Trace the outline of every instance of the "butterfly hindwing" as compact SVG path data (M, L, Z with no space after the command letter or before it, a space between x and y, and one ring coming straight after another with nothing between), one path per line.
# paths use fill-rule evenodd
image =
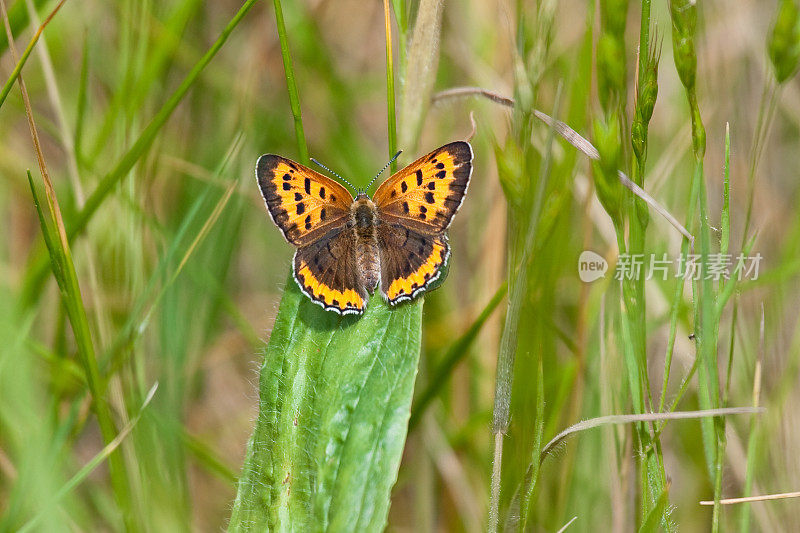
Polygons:
M461 204L467 189L471 175L473 154L470 144L461 140L443 146L397 172L385 181L377 190L373 199L379 210L381 217L385 222L402 224L425 234L438 234L446 230Z
M449 247L445 235L427 235L401 224L381 224L377 229L381 266L381 289L391 305L416 297L426 290L440 275L449 255Z
M298 246L302 246L320 238L333 228L346 224L352 197L344 187L327 177L294 161L276 155L268 154L260 157L256 166L256 176L269 213L288 241Z
M314 242L298 248L294 257L294 277L303 292L316 303L320 305L326 310L334 311L340 314L361 314L365 308L367 293L360 282L355 260L355 235L351 228L338 228L329 232Z

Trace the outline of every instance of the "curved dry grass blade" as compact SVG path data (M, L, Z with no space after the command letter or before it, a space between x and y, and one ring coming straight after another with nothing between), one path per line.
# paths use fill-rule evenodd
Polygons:
M534 109L534 116L549 126L565 140L589 158L595 160L600 160L599 151L586 139L565 123L551 117L545 113ZM627 177L622 171L618 171L618 176L622 184L644 201L689 240L691 246L694 247L694 237L672 214L643 189ZM510 107L514 105L514 100L478 87L459 87L439 92L432 97L432 102L439 102L446 99L470 96L481 96L499 104Z
M727 505L743 503L748 503L764 501L787 499L796 498L800 498L800 491L796 492L779 493L755 496L735 498L720 499L718 503L722 505ZM699 505L708 506L712 506L716 503L713 500L709 501L701 501Z
M554 437L543 449L541 453L542 458L565 439L575 433L610 424L624 424L636 422L646 422L677 419L693 419L742 414L753 414L765 412L765 408L739 407L737 408L726 408L691 411L684 411L660 413L617 415L610 415L590 419L574 424Z
M456 87L438 92L431 97L431 103L436 104L446 100L474 96L482 96L496 103L509 107L513 107L514 103L513 99L509 98L497 93L478 87Z
M650 195L638 185L627 177L622 171L618 171L618 176L622 184L633 192L637 196L648 204L682 234L689 242L692 250L694 246L694 236L668 211L662 206Z
M577 520L578 516L576 515L560 528L557 532L558 533L563 533L571 524Z

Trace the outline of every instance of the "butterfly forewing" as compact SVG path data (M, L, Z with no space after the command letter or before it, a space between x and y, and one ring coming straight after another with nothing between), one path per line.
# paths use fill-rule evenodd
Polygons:
M333 228L340 226L346 222L352 197L344 187L327 177L294 161L276 155L268 154L259 158L256 167L256 176L270 215L285 237L291 243L301 247L320 238Z
M373 199L378 208L381 219L385 222L403 225L425 234L437 234L445 231L460 206L466 192L471 174L473 153L470 144L461 140L446 145L417 160L393 175L378 188Z

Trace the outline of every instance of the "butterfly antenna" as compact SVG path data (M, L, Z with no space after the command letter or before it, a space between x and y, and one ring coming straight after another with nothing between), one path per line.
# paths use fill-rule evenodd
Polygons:
M364 189L369 190L370 187L381 174L397 159L402 152L403 151L398 151L391 159L376 175L369 183L366 187L367 188Z
M347 185L351 187L354 191L358 192L358 189L345 179L337 173L324 165L315 159L310 157L310 160L322 168L334 175Z

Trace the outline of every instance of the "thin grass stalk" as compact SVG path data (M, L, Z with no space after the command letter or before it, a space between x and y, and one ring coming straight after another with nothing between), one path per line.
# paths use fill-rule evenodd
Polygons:
M67 229L67 236L70 243L83 232L94 215L114 188L129 172L150 147L161 129L194 84L200 75L247 13L258 0L247 0L220 34L216 41L194 66L179 86L151 120L128 151L123 156L111 171L103 177L88 198L84 206ZM30 306L38 298L47 270L47 257L34 258L23 283L22 297L20 299L24 306Z
M708 221L703 165L706 143L705 132L697 100L695 81L697 60L694 44L697 13L697 6L690 0L673 0L670 4L673 32L673 45L675 65L684 88L689 105L692 128L692 143L694 158L693 189L697 186L700 211L700 275L702 279L693 283L696 333L698 384L698 401L702 409L717 407L719 403L718 369L716 351L719 321L715 319L715 297L711 279L704 279L707 260L710 252L710 227ZM704 419L701 423L705 456L710 478L716 487L720 485L715 481L721 473L721 449L724 445L724 421L713 421ZM713 506L712 531L719 531L719 504ZM720 498L715 489L715 501Z
M306 140L303 127L299 97L289 48L288 37L286 31L282 8L280 0L273 0L277 28L284 68L284 71L293 119L299 159L305 164L309 166L310 162Z
M536 378L537 386L535 419L534 438L532 449L533 466L529 480L526 484L522 500L521 507L519 530L523 532L526 530L529 518L531 505L532 505L540 473L541 461L534 460L538 457L541 457L544 429L544 382L543 359L540 355L538 362Z
M82 50L80 77L77 100L77 106L74 131L73 135L74 141L75 158L79 165L83 165L83 152L82 148L88 100L89 43L87 33L84 33L84 38Z
M74 154L74 141L67 120L55 72L48 48L47 41L44 37L40 37L41 43L37 51L46 83L48 98L55 113L59 136L65 151L68 173L79 206L83 204L84 198L83 188L80 181L77 164ZM41 27L41 23L33 5L33 0L24 0L29 12L30 19Z
M384 0L384 14L386 45L386 66L387 100L387 126L388 130L389 158L393 157L397 151L397 134L395 100L394 76L391 22L389 0ZM397 161L393 160L390 166L391 173L395 173L397 166Z
M401 79L405 72L406 59L408 23L407 16L407 8L405 0L392 0L392 7L398 28L398 46L399 70Z
M759 453L759 446L762 436L762 427L760 422L757 418L751 421L746 457L745 478L742 494L746 497L751 495L755 474L756 467L755 463ZM761 402L761 386L762 364L764 356L765 326L765 318L764 309L762 303L759 342L759 348L755 364L752 397L752 404L754 408L758 408ZM750 529L750 505L743 505L739 517L739 530L743 533L748 533Z

